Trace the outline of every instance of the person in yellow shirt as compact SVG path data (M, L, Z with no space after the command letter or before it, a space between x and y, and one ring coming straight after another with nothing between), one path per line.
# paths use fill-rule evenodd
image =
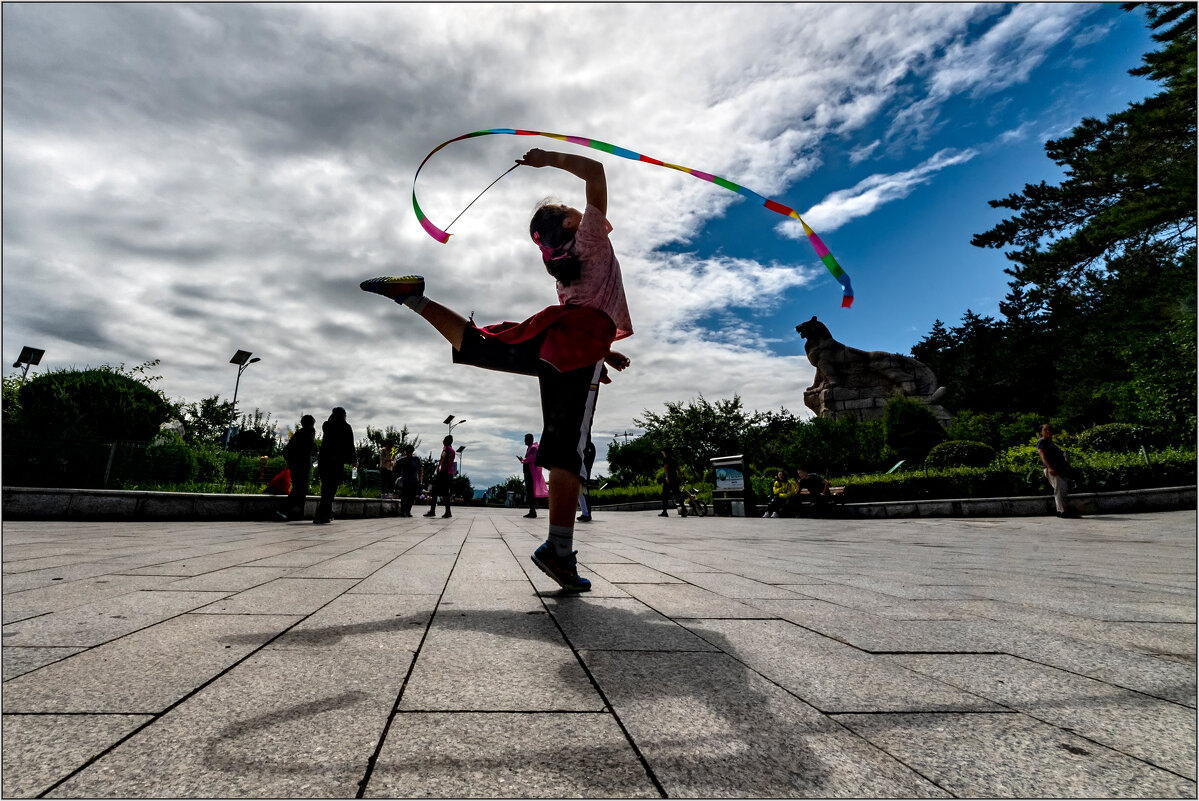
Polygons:
M772 497L763 516L765 518L779 518L779 512L798 492L798 487L795 481L788 478L783 470L779 470L772 488Z

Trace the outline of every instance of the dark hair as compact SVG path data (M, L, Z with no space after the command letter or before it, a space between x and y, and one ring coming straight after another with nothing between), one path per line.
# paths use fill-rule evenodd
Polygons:
M315 423L315 419L312 415L306 414L302 416L300 422L302 427L314 427Z
M447 435L443 440L443 445L447 446L452 445L453 441L453 437L451 435Z
M567 218L570 211L567 207L547 202L543 202L536 210L530 222L530 235L542 250L543 263L550 274L566 287L578 279L581 271L581 259L574 253L575 231L563 228L563 223Z

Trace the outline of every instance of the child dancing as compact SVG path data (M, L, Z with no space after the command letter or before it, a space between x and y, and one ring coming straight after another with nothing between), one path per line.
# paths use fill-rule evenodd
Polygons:
M543 202L530 221L529 236L539 248L547 272L555 278L559 305L546 308L521 323L505 322L480 328L459 314L425 296L423 276L383 277L363 281L361 288L408 306L430 323L453 346L453 362L538 377L544 427L534 464L549 469L549 531L547 540L534 553L531 560L565 590L575 592L590 591L590 581L578 576L573 539L574 515L580 487L588 467L585 462L599 384L607 382L605 364L622 371L631 361L610 348L614 341L633 335L620 268L608 236L611 226L606 219L607 189L603 164L582 156L533 148L515 163L536 168L555 167L585 180L586 210Z

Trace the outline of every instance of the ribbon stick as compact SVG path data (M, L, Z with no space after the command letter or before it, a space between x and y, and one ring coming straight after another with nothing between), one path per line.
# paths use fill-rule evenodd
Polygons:
M612 154L627 159L672 169L683 172L760 202L767 209L799 221L817 255L835 279L841 284L843 291L842 308L849 308L852 304L854 295L849 276L838 263L828 248L795 210L718 176L660 160L614 145L589 138L552 133L508 128L496 128L468 133L446 141L436 147L422 160L413 179L412 202L417 219L428 234L442 244L446 243L452 235L434 225L422 211L416 196L416 182L421 170L433 155L452 143L471 138L490 135L540 136L567 142Z

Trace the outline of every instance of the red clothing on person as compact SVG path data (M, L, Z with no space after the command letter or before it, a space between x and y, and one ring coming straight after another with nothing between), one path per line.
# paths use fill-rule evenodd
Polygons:
M586 306L566 305L547 307L521 323L506 322L485 326L478 329L483 336L497 339L507 344L515 344L531 340L541 335L545 335L539 351L540 358L560 372L566 372L597 363L606 357L616 334L616 328L611 319L603 312Z

